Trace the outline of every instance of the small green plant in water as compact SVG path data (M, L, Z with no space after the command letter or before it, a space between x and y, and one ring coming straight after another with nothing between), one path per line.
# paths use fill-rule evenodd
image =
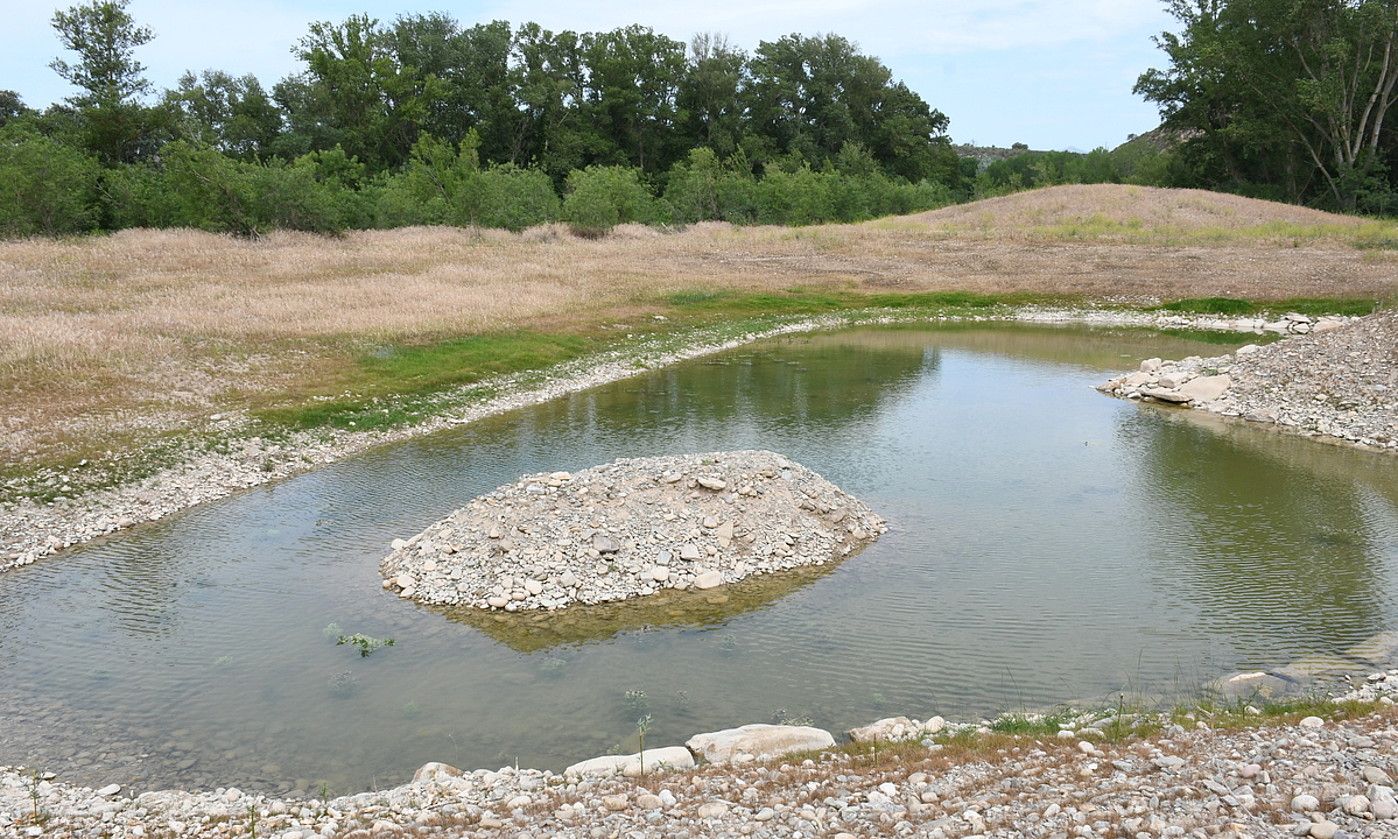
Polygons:
M642 714L648 709L648 699L646 691L637 689L626 691L624 698L625 705L630 713L635 714Z
M393 638L376 638L358 633L350 635L340 635L337 640L337 645L350 645L359 649L361 657L366 657L375 651L383 647L390 647L396 645Z

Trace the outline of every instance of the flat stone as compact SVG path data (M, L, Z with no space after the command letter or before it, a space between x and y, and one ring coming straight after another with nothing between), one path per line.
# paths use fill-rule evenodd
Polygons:
M624 755L606 755L575 763L564 770L564 775L590 775L605 776L621 774L630 777L638 777L655 772L689 769L695 766L693 754L685 747L675 746L647 750L643 753Z
M613 554L620 552L620 545L615 539L608 535L603 533L598 533L593 536L592 544L595 550L602 554Z
M716 764L728 763L743 755L761 759L801 752L832 748L836 742L829 731L809 726L794 726L753 724L730 729L696 735L685 742L688 748L708 762Z
M1195 403L1204 403L1216 400L1231 386L1232 381L1228 373L1210 376L1201 376L1184 383L1178 387L1179 393Z
M1168 389L1160 387L1141 388L1141 395L1152 398L1158 401L1177 404L1181 404L1189 402L1190 398L1176 390Z
M726 488L727 484L723 479L710 476L700 476L695 480L700 486L713 491L720 491Z
M680 547L679 556L681 560L690 561L698 561L701 557L701 553L697 545L690 543L686 543Z

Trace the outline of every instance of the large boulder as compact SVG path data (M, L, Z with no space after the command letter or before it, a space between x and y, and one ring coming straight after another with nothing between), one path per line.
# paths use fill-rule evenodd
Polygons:
M564 770L564 775L597 775L606 776L620 774L630 777L638 777L655 772L693 768L696 764L693 755L684 747L676 746L646 750L642 753L627 755L607 755L575 763Z
M1385 631L1375 635L1346 651L1345 655L1350 658L1358 660L1367 664L1388 667L1398 665L1398 631Z
M1186 382L1178 387L1179 393L1187 397L1195 404L1211 402L1219 398L1231 385L1231 377L1225 373L1217 375L1197 377Z
M833 735L825 730L808 726L751 724L736 728L695 735L685 743L689 750L711 763L717 764L775 757L800 752L826 749L835 746Z
M1222 698L1230 700L1247 700L1255 697L1270 698L1280 698L1296 693L1299 688L1299 683L1269 673L1258 671L1239 673L1218 679L1207 686L1208 691Z

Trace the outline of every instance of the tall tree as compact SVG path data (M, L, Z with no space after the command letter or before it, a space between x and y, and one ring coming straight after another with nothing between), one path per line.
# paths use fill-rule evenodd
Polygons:
M1383 178L1385 120L1398 98L1398 0L1168 0L1169 11L1183 26L1179 33L1163 33L1156 41L1170 60L1169 68L1149 70L1138 79L1136 91L1159 105L1166 125L1195 134L1185 151L1205 180L1280 182L1287 198L1321 200L1340 209L1352 210L1372 179Z
M138 158L152 146L150 135L158 119L138 101L151 87L144 75L145 67L135 57L135 50L155 37L149 28L138 25L127 10L130 0L93 0L54 13L52 23L64 48L77 54L74 63L57 57L49 66L81 92L68 100L81 115L88 129L88 144L104 161L117 162Z

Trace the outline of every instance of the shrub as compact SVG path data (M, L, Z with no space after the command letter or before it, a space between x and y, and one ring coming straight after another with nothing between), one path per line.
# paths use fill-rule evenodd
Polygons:
M18 236L83 232L92 229L96 220L96 193L99 170L97 161L83 152L46 137L20 122L11 122L0 128L0 234Z
M567 178L567 195L562 206L562 217L576 234L588 236L602 235L618 224L634 222L649 223L657 221L658 209L655 199L641 179L639 169L617 166L590 166L585 169L572 171Z

